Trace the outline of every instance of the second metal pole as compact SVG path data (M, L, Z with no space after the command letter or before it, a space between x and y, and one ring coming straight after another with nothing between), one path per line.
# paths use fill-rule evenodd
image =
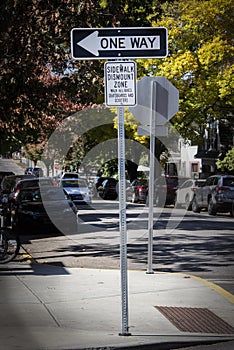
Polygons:
M147 273L150 274L154 273L152 268L153 252L153 227L154 223L153 212L154 190L154 171L155 161L154 163L155 155L155 111L156 109L154 105L156 103L155 99L156 93L156 84L152 83L152 96L150 126L150 162L149 185L149 189L148 196L149 206L148 229L148 262Z

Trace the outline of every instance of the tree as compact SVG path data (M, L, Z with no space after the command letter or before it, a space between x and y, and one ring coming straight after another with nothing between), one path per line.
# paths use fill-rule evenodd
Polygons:
M234 147L232 147L232 149L228 151L226 155L223 160L218 160L216 164L218 169L219 169L223 172L229 172L234 173Z
M43 152L44 146L43 142L42 144L27 144L24 148L23 153L24 151L24 156L25 156L34 162L34 166L36 166L38 161L41 159L41 156Z
M5 0L0 3L0 72L0 121L1 137L6 142L14 139L24 143L41 142L55 129L59 122L69 115L76 112L90 104L103 102L103 62L95 61L84 61L72 62L70 54L70 32L73 27L96 27L133 26L137 25L142 26L149 25L149 17L157 19L161 1L153 0L144 1L144 7L140 0L117 0L113 1L97 0L23 0Z
M162 7L163 13L160 21L152 22L153 25L164 26L168 29L169 40L169 54L167 58L159 60L139 60L139 72L140 76L147 75L155 75L167 77L179 90L180 94L180 100L179 111L172 121L177 130L185 139L189 139L196 143L201 143L204 135L204 131L207 125L207 120L211 118L215 120L233 115L233 100L234 96L233 91L234 84L233 75L233 26L232 22L233 12L233 2L230 0L190 0L186 1L177 1L172 4L166 2Z

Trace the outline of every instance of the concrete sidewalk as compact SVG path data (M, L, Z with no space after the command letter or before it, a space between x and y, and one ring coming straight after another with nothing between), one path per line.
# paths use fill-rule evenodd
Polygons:
M217 286L195 277L176 273L161 273L147 274L141 271L128 271L128 300L129 314L128 321L130 336L119 335L122 331L122 309L120 271L116 270L67 268L55 266L13 262L6 265L0 265L1 314L0 319L0 348L5 350L20 349L28 349L32 350L47 349L65 350L72 349L174 349L199 344L203 344L196 349L234 349L234 296ZM219 343L207 348L204 344Z
M24 174L24 170L20 163L18 163L14 160L12 159L0 158L0 173L3 172L11 172L17 175L22 174Z

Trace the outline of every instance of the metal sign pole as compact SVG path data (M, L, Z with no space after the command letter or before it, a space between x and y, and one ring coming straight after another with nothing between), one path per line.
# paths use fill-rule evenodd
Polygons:
M128 289L127 266L127 245L126 232L127 234L126 225L126 192L125 169L125 143L124 120L124 107L118 107L118 164L119 186L119 210L120 232L120 260L121 282L122 306L122 332L119 334L125 336L131 335L128 331Z
M154 168L155 164L154 160L155 156L155 133L154 135L155 127L155 110L156 110L154 105L156 101L155 102L156 90L156 84L152 83L152 106L151 110L150 127L150 162L149 185L149 192L148 196L149 204L148 229L148 262L147 273L150 274L154 273L152 268L153 252L153 223L154 225L153 218L153 210L154 188Z

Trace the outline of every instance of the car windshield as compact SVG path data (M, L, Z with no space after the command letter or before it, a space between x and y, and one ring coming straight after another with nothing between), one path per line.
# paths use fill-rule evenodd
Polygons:
M67 199L67 197L63 191L56 188L50 188L46 190L41 191L41 189L37 188L37 189L21 191L20 193L20 197L21 201L31 201L35 202L50 201L58 201L62 200Z
M71 179L67 179L62 181L62 185L64 188L69 187L76 187L74 188L81 187L87 187L87 185L85 181L83 180Z
M195 186L200 187L202 187L204 185L205 181L206 180L196 180L195 182Z
M76 173L64 173L62 177L62 178L66 179L64 178L68 179L66 178L70 179L68 178L73 178L77 179L79 175Z
M22 185L24 188L28 187L32 187L36 186L35 187L40 185L40 187L43 186L51 186L52 182L50 179L36 179L34 180L28 180L22 181Z
M234 178L233 177L227 178L229 177L223 179L223 185L225 186L229 186L234 187Z

